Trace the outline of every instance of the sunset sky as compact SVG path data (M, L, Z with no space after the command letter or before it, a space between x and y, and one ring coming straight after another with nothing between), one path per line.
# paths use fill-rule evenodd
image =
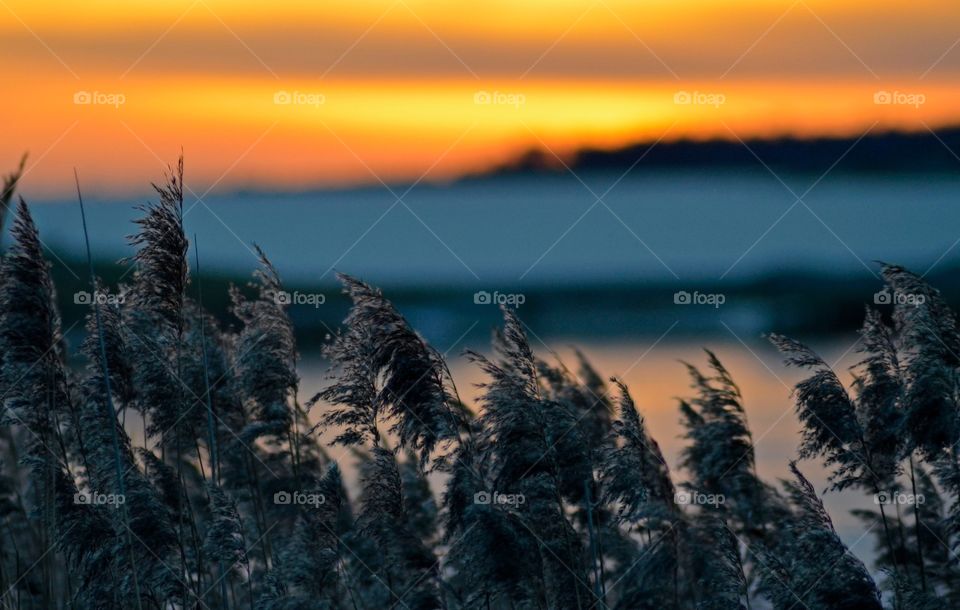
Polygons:
M203 0L117 1L0 0L0 65L7 90L0 100L4 136L0 142L0 167L13 168L23 151L31 152L23 190L43 197L70 193L73 166L80 168L87 189L119 195L138 192L184 149L189 178L197 192L251 187L286 189L450 178L501 163L529 147L549 148L561 156L583 145L609 147L640 140L774 135L859 134L878 121L877 129L933 130L960 122L960 6L955 0L743 0L517 0L474 3L409 0L354 0L343 2ZM892 103L875 103L879 92L889 92Z

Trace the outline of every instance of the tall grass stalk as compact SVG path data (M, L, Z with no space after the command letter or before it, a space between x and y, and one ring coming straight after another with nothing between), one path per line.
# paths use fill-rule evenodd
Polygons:
M115 459L115 471L117 490L120 497L126 498L125 474L120 449L120 443L116 425L116 411L113 404L113 394L111 386L106 347L103 332L103 323L101 317L99 301L96 297L99 288L96 279L83 200L79 182L79 177L75 168L74 173L83 229L91 292L94 296L93 303L100 353L106 410L105 415L105 422L110 428L113 451ZM125 500L121 506L122 515L129 552L131 572L134 584L137 608L142 610L142 605L136 566L132 552L133 546Z

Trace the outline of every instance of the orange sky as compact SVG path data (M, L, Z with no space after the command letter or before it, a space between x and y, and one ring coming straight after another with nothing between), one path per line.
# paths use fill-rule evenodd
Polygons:
M183 146L194 191L258 186L281 188L447 178L496 164L531 146L548 147L561 155L582 145L613 146L641 139L782 134L860 134L870 126L919 130L960 123L960 5L954 1L919 0L909 5L886 0L654 0L522 0L463 3L410 0L355 0L340 2L207 0L109 1L0 0L0 65L8 91L0 99L5 136L0 143L0 165L12 167L24 149L31 152L24 190L42 196L69 193L73 166L80 168L86 188L118 194L138 193ZM877 92L890 92L893 103L875 104Z

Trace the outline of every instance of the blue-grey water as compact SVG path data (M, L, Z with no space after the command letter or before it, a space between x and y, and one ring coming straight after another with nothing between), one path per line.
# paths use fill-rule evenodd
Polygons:
M960 176L924 176L828 175L821 180L812 175L776 177L762 170L755 173L687 173L629 174L617 183L617 175L585 176L586 187L573 176L482 180L443 187L421 184L406 193L403 187L311 192L295 194L211 194L200 200L189 192L185 201L187 231L198 236L205 266L246 272L254 262L250 244L261 244L286 278L307 281L329 280L333 269L343 270L382 285L406 284L495 286L575 283L583 281L745 278L786 268L865 274L875 260L895 261L922 270L958 260L960 249L953 248L960 236ZM134 205L154 195L145 186L142 200L107 200L86 192L95 250L106 257L129 254L123 237L133 231ZM73 200L32 202L43 239L51 248L82 252L78 210Z

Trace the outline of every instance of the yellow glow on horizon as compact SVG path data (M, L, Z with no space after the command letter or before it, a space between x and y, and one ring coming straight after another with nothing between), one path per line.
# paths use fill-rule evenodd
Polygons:
M327 3L281 0L266 5L246 0L91 0L80 5L64 0L4 0L0 8L0 63L8 88L0 103L6 133L0 148L0 168L13 165L26 148L41 162L23 181L42 194L70 191L62 177L80 162L114 191L136 189L184 147L196 179L223 188L258 184L276 188L347 184L385 180L444 179L508 162L525 149L546 147L564 156L581 147L609 148L642 141L796 135L858 135L869 126L914 130L960 123L960 90L955 53L949 52L960 17L960 5L953 0L920 0L906 11L895 0L647 0L496 0L470 5L421 0L357 0ZM873 94L883 89L924 94L926 103L918 106L873 104ZM676 104L673 96L680 92L723 95L723 104ZM78 92L122 95L123 104L74 104ZM274 103L278 92L304 96L302 102ZM475 103L478 92L491 94L490 103Z
M44 156L43 166L24 183L46 193L66 192L69 169L79 163L104 182L114 179L124 187L139 187L137 180L154 175L161 160L168 161L184 146L195 181L214 184L233 163L237 168L217 184L222 188L256 185L297 187L364 182L413 180L429 170L429 179L443 179L506 162L524 149L546 147L562 157L582 146L609 148L640 141L772 136L781 135L858 135L875 121L881 128L914 128L921 120L932 126L950 122L960 102L960 89L950 83L923 83L923 105L875 105L876 83L798 83L782 81L677 84L655 81L625 85L621 82L548 80L486 82L481 86L471 79L432 81L383 80L281 81L246 78L132 78L122 81L105 79L86 90L66 80L50 83L22 75L33 94L5 100L5 115L13 117L6 139L19 145L3 150L8 166L24 147ZM101 96L100 103L74 104L77 91ZM51 119L37 123L18 118L40 115ZM908 84L890 90L917 91Z

